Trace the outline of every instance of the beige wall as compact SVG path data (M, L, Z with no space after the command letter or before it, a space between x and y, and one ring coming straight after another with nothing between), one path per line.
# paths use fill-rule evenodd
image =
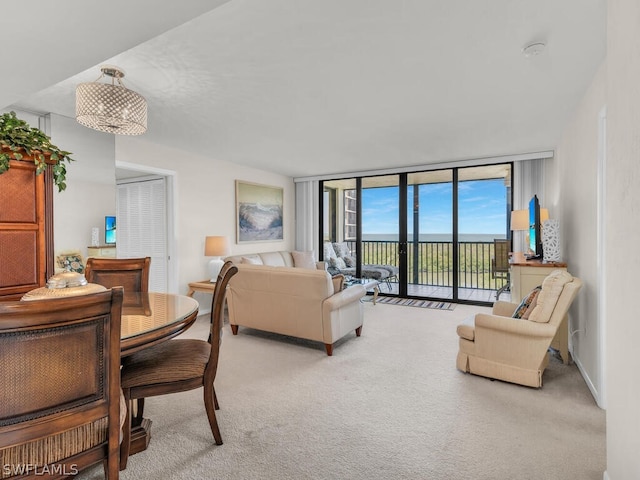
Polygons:
M116 137L116 159L119 166L121 162L175 172L175 244L174 257L180 264L171 266L177 275L177 292L186 293L189 282L208 278L207 264L210 259L204 257L204 238L209 235L228 235L231 242L231 250L233 254L278 250L292 250L295 244L294 214L295 190L292 178L223 161L191 154L147 142L141 137ZM236 241L235 179L284 188L284 241L237 245Z
M605 105L606 89L606 65L602 64L564 132L555 152L555 158L547 161L545 170L546 178L547 204L558 216L561 228L561 238L563 258L567 263L569 272L583 280L583 286L570 311L570 328L573 357L600 406L604 406L604 402L601 342L602 326L599 319L597 297L599 284L597 266L597 185L599 114Z
M88 247L91 243L91 231L93 227L99 227L101 244L104 243L104 216L115 214L115 143L114 136L92 130L80 125L71 118L50 114L48 130L53 142L59 147L72 153L72 157L75 161L67 165L67 189L59 193L54 186L54 247L56 252L67 250L79 250L86 257Z
M640 268L640 257L637 252L640 235L640 3L636 0L617 0L608 2L607 79L607 132L606 217L606 307L607 329L606 333L607 367L607 476L612 480L640 479L640 374L640 356L638 352L638 340L640 336L640 321L638 317L638 272Z

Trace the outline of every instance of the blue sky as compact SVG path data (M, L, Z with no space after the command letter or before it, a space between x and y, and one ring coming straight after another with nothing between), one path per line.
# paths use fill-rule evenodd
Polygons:
M506 230L506 189L503 179L486 180L459 182L459 234L504 234ZM363 234L394 234L398 232L398 189L393 187L363 189L362 196ZM447 183L421 185L419 191L420 213L420 234L444 234L452 232L452 183ZM413 199L413 186L408 193L410 206ZM412 233L412 212L409 221L409 233Z

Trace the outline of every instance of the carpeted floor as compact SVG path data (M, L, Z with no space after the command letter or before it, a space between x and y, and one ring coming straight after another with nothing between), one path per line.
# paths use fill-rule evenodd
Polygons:
M333 357L326 356L323 345L241 328L238 336L233 336L226 325L216 387L221 408L217 414L225 445L215 446L203 408L202 389L147 400L145 414L154 421L149 449L130 458L128 468L120 474L122 479L223 479L432 480L530 480L561 479L600 480L605 469L605 412L597 407L576 367L553 359L545 373L543 389L533 389L465 374L455 369L457 347L456 324L467 316L486 308L458 305L451 311L366 303L363 336L349 335L335 347ZM205 339L208 319L202 317L186 334ZM76 477L81 480L103 478L100 465Z

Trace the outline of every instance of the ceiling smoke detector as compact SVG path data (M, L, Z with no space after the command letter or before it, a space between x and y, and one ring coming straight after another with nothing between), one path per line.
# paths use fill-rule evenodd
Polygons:
M546 46L545 43L539 42L535 42L530 44L529 44L522 48L522 52L524 56L528 58L540 55L544 52Z

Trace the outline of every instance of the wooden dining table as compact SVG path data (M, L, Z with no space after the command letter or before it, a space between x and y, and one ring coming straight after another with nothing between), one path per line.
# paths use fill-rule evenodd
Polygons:
M197 301L187 296L174 294L153 292L125 292L123 302L121 321L121 355L126 363L126 357L136 352L169 340L184 332L195 322L198 314L199 305ZM147 449L150 439L151 419L135 417L132 412L132 425L130 455Z
M183 295L153 292L124 292L121 327L121 356L125 357L138 351L168 340L180 334L189 328L197 318L199 305L197 301L190 297Z

